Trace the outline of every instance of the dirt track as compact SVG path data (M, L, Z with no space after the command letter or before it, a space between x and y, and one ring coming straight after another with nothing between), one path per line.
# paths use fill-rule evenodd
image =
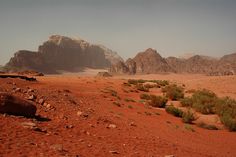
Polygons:
M149 157L163 157L166 155L173 155L179 157L211 157L232 157L236 156L236 134L228 131L224 129L215 131L206 130L195 126L187 126L179 119L168 114L163 109L158 109L150 108L139 102L139 96L141 92L128 92L130 87L122 86L128 77L122 76L108 79L89 77L67 76L46 76L44 77L38 77L39 82L29 82L17 79L0 79L0 91L5 91L12 92L16 95L25 98L29 94L27 86L35 91L31 92L37 96L37 101L42 97L49 106L36 103L38 110L38 114L44 118L44 121L37 121L20 117L4 115L0 115L0 156L77 156L83 157L104 156ZM206 88L214 91L220 96L229 96L236 98L236 76L222 77L209 77L198 75L146 75L144 76L135 76L135 78L152 79L165 79L180 83L184 83L187 89ZM37 131L22 127L22 122L34 122L42 131ZM118 92L119 99L103 91L108 88L113 89ZM13 87L21 88L22 92L14 92ZM128 102L124 100L127 98L132 98L137 102ZM120 107L114 104L114 102L120 102ZM80 115L78 115L78 111L81 111Z

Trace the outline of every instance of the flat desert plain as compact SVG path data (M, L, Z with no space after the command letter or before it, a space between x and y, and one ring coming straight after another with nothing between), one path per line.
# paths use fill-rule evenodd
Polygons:
M37 112L38 118L28 118L3 114L0 114L0 157L18 157L34 156L45 157L49 156L88 157L106 157L111 156L134 157L191 157L236 157L236 133L229 131L222 126L219 119L216 115L199 115L199 119L219 126L220 130L209 130L201 128L193 124L184 124L181 119L167 113L164 109L151 107L144 103L140 99L140 95L145 92L135 90L133 86L125 86L124 84L129 79L141 79L166 80L184 86L185 91L189 90L206 88L214 92L220 97L229 96L236 99L236 76L211 76L183 74L165 74L161 75L151 75L117 76L105 78L91 76L69 75L47 76L37 77L37 82L31 82L23 80L10 78L0 79L0 91L9 92L16 96L27 99L34 94L34 99L28 100L33 102L37 107ZM152 94L161 95L161 89L152 89L147 93ZM174 102L168 101L168 103L179 104L179 102Z

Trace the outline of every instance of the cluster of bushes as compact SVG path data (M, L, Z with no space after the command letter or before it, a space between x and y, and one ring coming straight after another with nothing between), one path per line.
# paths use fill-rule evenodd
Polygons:
M148 82L156 83L157 87L165 86L169 85L169 81L165 80L149 80L137 79L139 80L135 79L129 79L128 82L128 84L137 85L138 84L142 84Z
M149 92L149 88L146 87L142 84L136 84L136 86L135 86L137 90L145 92Z
M166 97L160 96L150 95L150 101L148 103L149 105L155 107L164 108L165 107L168 100Z
M165 107L168 100L166 97L153 95L147 94L141 94L140 97L141 99L148 100L148 105L153 106L151 107L155 107L164 108Z
M194 113L189 110L185 112L184 112L180 109L177 108L172 105L171 105L169 106L168 106L165 108L166 112L175 116L175 117L179 117L183 119L181 120L185 123L189 123L190 124L196 119L194 115Z
M199 90L193 93L192 97L187 97L181 100L182 107L183 106L187 107L191 107L193 108L197 111L202 113L203 114L218 114L220 118L222 123L231 131L236 131L236 102L235 100L228 97L224 98L221 98L217 97L217 95L211 91L204 89L203 90Z
M163 89L162 87L162 92L165 93L166 97L172 100L179 100L183 98L184 98L184 89L180 86L175 85L177 84L172 84L167 86L166 85Z

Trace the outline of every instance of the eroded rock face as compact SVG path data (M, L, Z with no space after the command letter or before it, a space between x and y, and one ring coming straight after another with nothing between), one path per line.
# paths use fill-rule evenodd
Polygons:
M130 74L135 74L164 73L168 72L175 73L181 73L202 74L206 74L211 76L220 75L234 75L236 72L236 53L229 55L224 56L220 59L216 59L211 57L206 56L196 55L186 59L173 57L163 58L154 50L149 48L146 51L138 53L133 59L128 59L125 63L121 62L117 64L112 66L111 71L113 73L123 74L121 73Z
M136 73L145 74L155 73L170 72L174 72L174 71L168 64L165 59L160 56L160 54L158 54L156 50L150 48L146 50L146 51L138 53L133 59L136 64Z
M150 48L146 50L146 51L138 53L133 59L129 59L124 63L125 62L121 62L117 64L112 66L111 71L113 73L117 73L136 74L144 74L157 73L170 72L174 72L174 71L168 64L165 59L160 56L157 52L156 50Z
M4 92L0 92L0 113L4 113L18 116L33 117L34 117L37 109L35 105L34 105L30 102L19 98Z
M93 45L81 39L74 39L58 35L54 35L48 38L50 39L39 46L38 52L27 51L25 50L16 52L14 56L5 66L7 70L12 71L34 70L39 71L45 73L55 73L59 70L70 71L72 72L80 70L85 67L96 68L107 68L111 65L123 60L117 53L103 46L99 45Z

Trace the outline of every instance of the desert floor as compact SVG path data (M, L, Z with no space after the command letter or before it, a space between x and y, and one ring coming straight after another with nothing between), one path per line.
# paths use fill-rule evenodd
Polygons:
M223 128L219 130L208 130L200 128L195 125L186 125L178 118L166 113L165 110L149 107L140 102L139 95L144 92L131 92L133 88L122 85L130 78L155 79L167 80L181 84L185 84L185 90L205 88L213 91L219 96L229 96L236 99L236 76L214 76L214 77L199 75L167 74L165 75L148 75L126 76L117 76L109 78L99 78L89 75L65 75L37 77L38 82L30 82L18 79L0 79L0 91L9 92L22 98L28 98L31 94L36 96L34 102L37 107L37 114L42 118L38 119L32 119L0 114L0 157L8 157L12 156L16 157L37 156L42 157L53 156L106 157L111 156L134 157L163 157L170 155L177 157L236 157L236 133L227 130ZM211 116L201 118L214 123L219 123L217 117ZM160 89L153 89L148 93L161 94ZM31 122L37 126L34 128L27 126L25 122ZM117 96L115 97L106 89L117 91ZM40 99L45 101L43 104L38 103ZM135 102L127 102L127 99L135 100Z

